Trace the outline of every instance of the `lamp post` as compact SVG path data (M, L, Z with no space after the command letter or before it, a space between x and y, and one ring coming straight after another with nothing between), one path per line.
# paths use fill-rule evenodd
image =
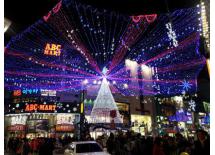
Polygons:
M85 132L84 128L85 130L84 124L85 126L85 116L84 107L85 93L85 86L88 82L88 81L86 78L82 83L82 100L81 98L82 101L80 111L80 137L81 141L84 137L83 138L84 135L84 130Z

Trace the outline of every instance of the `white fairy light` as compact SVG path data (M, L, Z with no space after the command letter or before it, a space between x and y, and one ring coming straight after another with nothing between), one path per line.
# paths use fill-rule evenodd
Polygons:
M176 47L178 46L178 43L175 31L173 31L172 26L172 25L170 22L166 24L166 29L167 27L168 31L167 33L170 40L171 41L173 42L173 46Z
M207 19L205 5L203 1L201 4L201 21L202 19L201 23L202 21L201 27L202 25L203 34L202 32L204 39L205 37L206 44L208 49L210 47L209 38L209 28Z

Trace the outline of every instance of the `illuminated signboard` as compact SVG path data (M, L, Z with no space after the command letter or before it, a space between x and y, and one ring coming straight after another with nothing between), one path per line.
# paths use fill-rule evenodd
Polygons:
M168 117L169 121L174 122L174 121L179 122L186 122L190 123L192 120L192 115L188 112L186 112L182 109L178 110L177 110L175 115L170 116Z
M55 44L51 44L47 43L44 51L44 54L47 55L60 56L61 52L61 45Z
M125 111L129 112L129 105L125 103L122 103L116 102L117 106L119 111Z
M79 121L80 123L80 115L78 114L59 114L55 117L57 118L56 121L56 131L61 132L73 132L74 130L74 124L78 123Z
M25 110L26 112L33 111L55 111L56 109L56 105L46 105L32 104L28 104L27 106L26 104Z
M13 92L13 96L21 96L22 93L21 90L14 90Z
M48 131L49 129L49 120L47 119L31 119L33 120L28 120L27 123L27 128L28 132L39 132Z
M73 129L75 129L73 125L69 124L61 124L59 125L60 124L56 125L56 131L65 132L71 132L75 130Z
M26 99L23 101L22 101L22 98L19 103L12 104L12 103L8 105L8 109L5 111L8 113L27 113L31 112L38 113L42 112L43 113L69 113L80 113L80 103L76 102L58 102L54 99L51 101L50 102L46 101L42 101L39 99L34 99L36 100L30 99L29 99L29 102L25 102L24 102L28 100ZM30 102L30 101L34 101L32 102Z
M56 96L56 91L54 90L49 90L41 89L41 96Z
M22 94L37 94L39 91L39 89L23 89L22 92Z
M8 126L8 131L25 131L25 125L19 124L14 125Z
M20 115L16 116L12 116L11 119L11 125L18 125L16 124L21 125L25 125L27 120L27 115Z
M71 114L58 114L57 117L57 123L55 124L73 124L75 122L76 116L77 115Z
M38 94L40 90L38 89L27 89L19 90L21 89L17 90L14 90L13 92L13 96L18 96L32 94Z

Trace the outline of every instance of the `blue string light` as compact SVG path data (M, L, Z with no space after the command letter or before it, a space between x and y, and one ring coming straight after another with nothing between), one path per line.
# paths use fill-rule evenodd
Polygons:
M176 95L184 92L189 93L195 93L197 89L197 84L196 80L199 73L205 63L205 58L200 54L199 47L200 26L199 25L199 8L190 8L177 10L169 14L159 14L153 23L149 23L143 20L139 23L134 23L131 17L115 12L99 9L74 0L71 1L63 0L61 8L50 16L47 20L41 19L10 41L6 47L5 58L5 86L10 90L26 88L30 90L41 89L45 89L61 91L72 91L77 92L83 89L83 82L86 78L89 82L87 85L88 89L101 81L103 75L101 71L105 66L108 71L106 77L110 84L111 91L125 95L131 96L143 94L146 95ZM47 43L61 45L61 54L58 56L44 55L44 50ZM169 21L171 19L172 30L174 30L178 45L174 47L170 46L170 42L166 25ZM136 77L132 76L132 69L127 70L125 60L136 61L138 65L135 69L137 73ZM141 68L150 68L151 76L147 78L146 70Z

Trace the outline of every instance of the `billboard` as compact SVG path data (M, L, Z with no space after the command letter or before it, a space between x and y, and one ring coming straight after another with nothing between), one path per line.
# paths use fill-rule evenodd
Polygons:
M27 131L30 132L35 132L48 131L49 129L49 120L47 119L31 119L33 120L28 120L27 123Z

